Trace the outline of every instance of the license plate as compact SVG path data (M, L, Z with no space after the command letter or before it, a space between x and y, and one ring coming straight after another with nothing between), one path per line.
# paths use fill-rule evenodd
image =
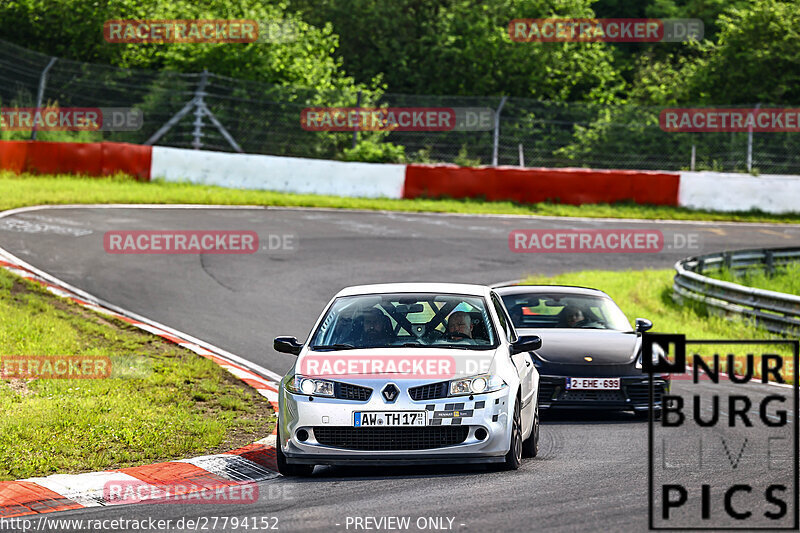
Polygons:
M398 411L386 412L379 411L375 412L354 412L354 427L391 427L414 426L425 426L427 422L426 411Z
M583 378L567 378L566 383L566 390L619 390L621 387L621 378Z

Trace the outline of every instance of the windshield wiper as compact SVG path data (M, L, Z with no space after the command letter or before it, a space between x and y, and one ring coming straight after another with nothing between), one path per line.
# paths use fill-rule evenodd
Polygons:
M496 348L496 346L486 345L462 344L435 344L430 346L434 348L447 348L469 350L490 350Z
M428 345L416 342L406 342L408 343L404 343L400 346L405 347L424 347Z
M326 345L314 345L310 348L315 351L330 350L341 350L356 349L356 347L350 344L342 343L336 343L338 344Z

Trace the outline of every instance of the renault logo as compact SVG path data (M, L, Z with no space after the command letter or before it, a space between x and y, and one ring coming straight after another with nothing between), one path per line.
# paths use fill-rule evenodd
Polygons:
M593 361L593 358L590 356L585 356L584 359L585 361L589 362Z
M399 390L395 384L389 383L383 388L382 393L385 400L389 403L394 402L397 398L399 394Z

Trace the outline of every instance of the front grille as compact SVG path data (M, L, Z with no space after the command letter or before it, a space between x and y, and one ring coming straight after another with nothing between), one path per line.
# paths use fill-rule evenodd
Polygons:
M540 369L540 374L551 376L593 377L615 377L631 375L631 369L632 363L628 364L610 364L576 363L572 364L566 363L558 363L546 362Z
M345 383L340 383L336 382L334 386L334 394L337 399L360 401L365 401L369 399L372 392L371 388Z
M369 428L339 427L313 427L314 435L319 444L335 447L356 450L384 451L405 450L420 450L440 448L460 444L466 440L469 430L469 426L425 426L427 427Z
M423 401L447 397L448 389L448 382L441 382L410 388L408 391L411 398L416 401Z
M625 402L625 397L621 390L569 390L562 393L559 398L560 401L588 401L611 402Z
M641 384L632 384L625 387L626 392L628 396L634 404L649 404L649 383L643 383ZM657 403L661 402L664 391L664 385L660 384L654 384L654 403Z

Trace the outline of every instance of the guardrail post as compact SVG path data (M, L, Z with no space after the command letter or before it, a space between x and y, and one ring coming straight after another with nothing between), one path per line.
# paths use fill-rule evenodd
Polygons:
M723 255L723 262L725 269L729 270L730 271L731 270L732 262L732 256L730 252L724 252Z
M704 270L705 264L705 262L703 258L699 258L697 261L697 265L694 271L698 273L698 274L702 274Z
M765 250L765 270L768 277L772 277L774 273L774 258L772 250Z

